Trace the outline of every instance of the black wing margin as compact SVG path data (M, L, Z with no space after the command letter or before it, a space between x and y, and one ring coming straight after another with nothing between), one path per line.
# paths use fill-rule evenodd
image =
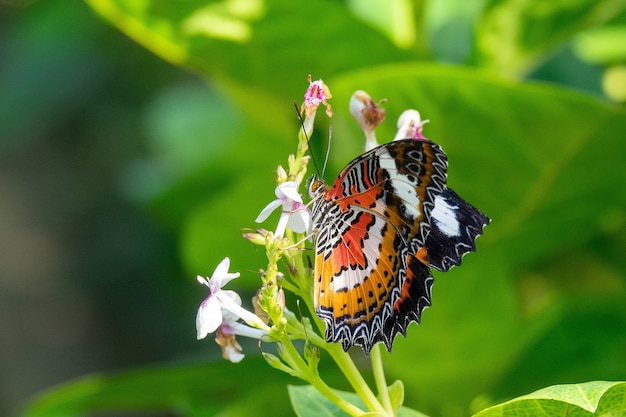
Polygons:
M436 197L434 207L431 213L431 229L425 244L429 266L441 271L447 271L454 266L460 265L462 257L469 252L476 251L475 241L478 236L482 234L483 229L491 220L479 210L463 199L450 188L446 188L443 192Z

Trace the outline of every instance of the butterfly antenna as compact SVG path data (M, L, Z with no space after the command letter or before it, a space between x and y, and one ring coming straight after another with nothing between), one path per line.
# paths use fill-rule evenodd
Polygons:
M315 169L318 174L318 176L320 172L315 159L311 150L311 145L308 134L307 133L304 125L304 121L299 107L296 101L294 99L294 106L296 110L298 118L299 119L302 131L306 139L309 151L309 153L313 162Z
M322 171L322 179L325 172L329 157L331 145L332 133L332 124L329 128L328 142L327 151L325 157L324 163Z

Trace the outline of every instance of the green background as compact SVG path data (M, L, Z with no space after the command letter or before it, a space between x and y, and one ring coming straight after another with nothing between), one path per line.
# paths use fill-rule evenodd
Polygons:
M490 404L553 384L626 379L626 151L623 65L626 60L626 4L622 1L432 1L184 1L11 1L0 2L0 414L53 416L105 409L114 415L251 415L291 415L286 385L299 383L263 364L254 342L243 344L247 358L239 365L226 363L212 340L195 341L194 313L207 292L194 281L197 274L208 275L225 255L243 276L231 285L248 299L260 285L257 271L265 266L264 252L241 238L241 229L255 227L255 217L274 196L274 170L295 150L298 122L292 101L301 102L309 73L330 85L335 116L329 121L320 115L312 143L317 160L323 159L330 125L333 139L327 177L331 180L344 164L363 151L362 133L346 111L349 98L356 88L368 91L375 100L386 98L387 121L376 131L381 142L394 135L396 119L405 108L417 108L427 120L424 135L442 145L449 157L449 186L494 219L462 267L435 276L434 305L385 358L389 380L402 379L406 390L405 404L431 415L462 416ZM322 372L337 388L348 388L331 367ZM86 376L57 390L50 387ZM354 359L368 368L358 350Z

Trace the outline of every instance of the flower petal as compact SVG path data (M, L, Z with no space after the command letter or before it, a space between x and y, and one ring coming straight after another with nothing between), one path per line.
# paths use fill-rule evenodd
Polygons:
M285 230L288 223L289 218L290 214L286 212L282 212L277 226L274 235L277 237L281 236L280 237L284 236Z
M241 306L242 302L241 298L237 292L230 290L222 290L221 293L225 295L230 299L236 303L237 305ZM218 295L218 299L221 299L222 295Z
M297 233L304 233L309 230L310 220L310 214L308 210L304 209L300 209L290 214L288 221L288 227L293 231Z
M235 314L227 310L222 310L223 318L223 322L218 331L224 334L228 334L239 335L251 338L259 339L264 336L268 334L265 330L260 329L252 327L244 323L238 322L239 317Z
M282 200L286 198L294 202L302 203L302 198L297 189L298 187L294 181L286 181L278 186L276 189L276 193L277 197Z
M255 222L260 223L266 220L273 211L277 208L282 205L282 201L278 199L276 199L269 203L261 212L257 217L255 221Z
M422 133L423 127L425 123L429 122L429 120L422 120L419 111L412 109L410 109L403 112L400 116L397 123L398 130L393 140L398 140L407 138L426 139Z
M238 273L227 273L230 266L230 261L228 257L225 257L216 268L209 282L209 286L211 289L212 293L215 293L233 279L235 279L241 275Z
M211 277L210 281L213 282L217 281L221 281L221 277L226 276L224 275L228 274L228 270L230 266L230 259L226 256L218 265L214 271ZM224 285L219 285L218 289L219 288L220 288Z
M216 343L222 347L223 357L228 360L234 363L238 363L246 356L241 353L242 349L238 342L237 342L234 334L225 333L220 329L216 336Z
M198 310L196 318L197 339L203 339L210 333L214 332L221 325L223 320L220 303L215 297L210 296L202 302Z
M268 333L263 330L252 327L242 323L233 323L229 328L229 332L235 335L239 335L251 338L258 339L268 334Z

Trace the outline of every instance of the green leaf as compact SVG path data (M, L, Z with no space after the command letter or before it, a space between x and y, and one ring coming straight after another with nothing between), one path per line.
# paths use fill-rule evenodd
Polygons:
M388 387L389 397L390 397L390 401L394 410L399 408L404 402L404 385L401 380L396 380Z
M573 2L569 0L540 1L514 0L491 0L477 26L476 41L476 58L478 63L495 71L499 74L507 77L520 78L534 68L552 52L581 31L601 24L616 16L626 8L626 4L620 0L580 0Z
M51 389L36 398L19 416L24 417L68 417L108 410L166 411L181 416L206 416L224 412L231 416L266 416L285 415L289 413L289 407L285 397L285 387L288 377L270 370L262 358L245 358L241 364L234 364L224 361L206 364L192 364L184 366L163 366L123 372L116 374L87 376Z
M88 4L102 16L134 40L161 57L175 64L191 68L224 81L234 81L241 86L263 86L264 90L284 99L287 104L293 100L292 91L301 91L301 81L293 74L328 74L347 69L393 60L405 60L416 56L415 51L400 51L388 38L354 16L350 9L344 2L328 1L308 2L304 8L301 3L285 0L237 2L223 1L209 3L197 0L181 2L140 3L130 0L87 0ZM341 42L347 37L359 40L360 45L367 45L367 54L350 42Z
M308 385L304 386L299 386L289 385L288 390L292 405L295 412L298 417L309 417L314 416L319 417L326 416L331 417L350 416L327 399L312 386ZM337 394L346 400L364 410L365 406L357 394L334 390ZM398 410L397 417L427 417L423 414L406 407L402 407ZM367 416L377 416L380 414L374 413L366 413Z
M578 36L574 44L574 50L580 58L588 62L596 64L608 64L624 62L626 59L626 24L619 26L607 26L594 29L585 32Z
M474 415L476 417L523 416L531 416L560 417L566 415L571 417L588 416L617 416L626 414L626 382L615 382L595 381L581 384L558 385L545 388L532 393L486 409Z

